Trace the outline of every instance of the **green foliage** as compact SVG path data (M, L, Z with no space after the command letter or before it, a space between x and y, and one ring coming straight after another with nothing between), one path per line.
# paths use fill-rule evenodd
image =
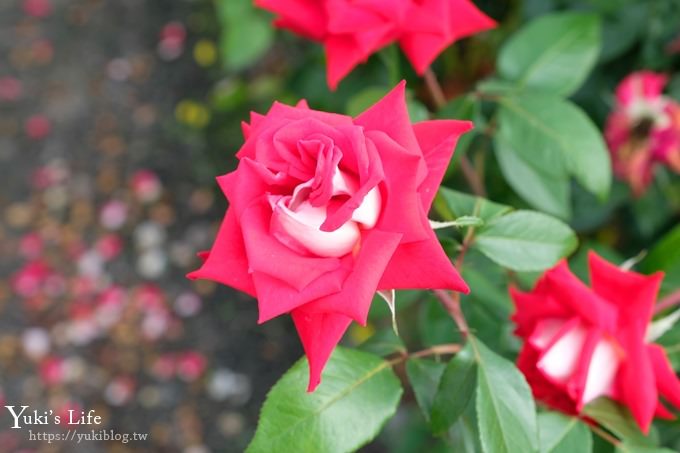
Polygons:
M478 366L478 377L476 403L480 438L484 453L508 453L523 452L530 453L538 451L538 436L535 405L529 388L523 376L511 362L499 356L474 337L469 337Z
M307 393L308 366L306 359L299 360L271 389L263 406L257 430L247 451L251 453L264 452L268 453L289 451L304 452L345 452L354 450L374 438L384 424L395 412L402 393L401 385L387 362L372 354L338 347L334 352L325 369L323 381L314 393Z
M360 345L358 349L384 357L397 353L406 353L407 351L405 346L401 338L397 336L393 329L381 329Z
M558 260L568 255L576 249L577 239L574 233L567 225L552 217L538 212L526 211L516 211L491 221L484 227L480 229L472 246L500 265L516 271L538 271L546 269L556 264Z
M651 437L646 436L642 433L628 410L607 398L600 398L590 403L584 408L583 413L587 416L593 419L612 432L621 439L630 445L643 446L654 446L654 441Z
M680 201L676 175L661 171L646 194L634 200L624 183L612 181L610 158L602 133L617 83L627 74L643 67L675 74L668 92L680 97L678 58L664 50L677 33L680 7L676 0L528 0L517 2L477 2L499 19L500 28L445 51L433 66L448 101L438 109L424 82L415 75L396 45L389 46L354 71L333 94L326 87L322 52L319 45L298 43L284 59L277 55L276 83L256 97L256 84L245 77L258 77L257 63L272 47L274 33L267 17L254 9L249 0L217 1L221 26L221 52L229 79L227 94L214 100L223 111L249 110L254 103L266 110L272 97L294 102L303 97L315 108L357 115L376 102L401 79L408 80L407 105L412 122L434 118L474 121L475 129L461 137L430 214L435 230L452 262L465 250L462 273L472 292L461 297L461 307L473 335L466 338L431 292L419 291L393 300L401 338L390 327L390 309L376 298L368 322L377 332L357 348L372 354L338 348L326 369L321 386L314 394L305 393L306 361L298 362L274 387L268 397L250 451L350 451L370 441L394 413L402 391L392 368L409 381L416 401L406 397L399 417L389 423L380 442L396 452L424 451L554 453L665 453L654 434L644 437L626 410L605 398L587 405L585 413L623 441L616 447L592 434L588 424L554 412L538 413L525 379L512 363L521 344L509 319L513 309L507 286L530 287L541 273L577 250L577 231L583 244L571 262L578 276L587 280L586 254L590 248L619 263L647 248L650 252L636 268L646 273L665 271L663 294L677 289L680 282L680 229L677 224ZM408 356L409 352L455 341L464 348L450 359ZM660 338L674 365L680 366L680 329L676 324ZM481 181L482 191L470 182L470 168ZM674 433L678 429L659 425L662 433ZM389 364L375 356L398 357ZM672 435L662 436L664 445L671 445Z
M643 270L650 273L658 271L662 271L666 273L666 283L677 287L680 283L680 224L669 232L652 247L649 253L642 263Z
M222 30L222 34L220 38L220 51L224 67L230 70L238 70L243 69L257 62L271 46L274 38L274 31L267 16L255 8L250 0L216 0L216 6Z
M533 88L561 95L569 95L579 88L595 64L600 48L600 30L598 17L590 14L572 13L560 13L545 16L530 23L508 40L501 49L498 60L499 72L502 77L515 82L522 88Z
M564 218L569 216L570 210L568 177L573 176L589 191L603 200L608 196L611 179L611 171L608 153L600 132L583 111L573 104L555 97L543 95L523 95L515 97L505 97L500 100L498 142L497 155L508 152L511 156L499 159L504 176L515 190L536 207Z
M458 218L468 216L476 217L482 219L482 221L487 222L497 217L505 214L511 211L511 207L492 202L488 200L449 189L445 187L441 187L435 200L434 205L436 210L443 219L447 221L454 221Z
M545 412L538 415L539 442L539 449L540 453L571 453L575 452L584 453L590 453L592 450L592 436L588 428L580 421L576 418L572 417L568 417L558 413L550 412Z
M477 366L472 351L472 346L469 342L447 365L441 378L431 409L431 425L434 432L440 434L448 430L459 418L463 413L473 396L477 380Z
M647 447L635 445L632 445L628 443L622 443L617 446L616 451L618 453L676 453L676 451L665 448Z
M409 381L412 387L418 404L426 420L429 421L432 407L440 380L446 367L445 364L428 359L412 358L406 362L406 370Z

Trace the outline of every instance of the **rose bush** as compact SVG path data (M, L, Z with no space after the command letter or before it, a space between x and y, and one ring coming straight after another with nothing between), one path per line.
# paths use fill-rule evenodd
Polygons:
M352 321L365 325L370 303L376 291L409 288L444 288L465 292L469 289L445 254L428 222L427 214L459 137L473 126L467 121L437 120L411 124L405 102L405 84L401 83L381 100L356 118L312 110L303 102L294 107L275 103L266 115L253 114L250 124L244 124L245 143L238 153L239 165L235 171L218 178L219 185L231 204L211 250L203 255L206 262L189 277L215 280L257 297L260 324L290 311L309 360L310 372L309 391L318 385L324 364Z
M210 130L219 130L209 149L241 148L237 171L218 179L231 205L205 262L192 276L219 281L257 297L261 323L290 312L307 355L289 368L267 394L248 452L297 451L353 451L373 440L378 450L451 451L492 453L566 451L609 453L616 451L676 451L680 446L675 426L651 419L668 416L678 404L678 382L672 369L680 367L680 290L679 178L673 170L677 162L677 101L680 91L676 47L680 9L676 0L609 2L596 1L396 0L218 0L217 16L223 25L218 45L225 70L210 97ZM321 111L345 112L344 116L277 104L245 126L246 143L231 129L247 112L269 104L271 99L305 99ZM477 126L459 141L453 162L447 165L455 140L470 123L430 122L410 126L405 110L412 119L466 119ZM591 288L572 275L586 275L590 249L641 273L624 271L591 255ZM262 335L286 330L286 319L267 322ZM405 103L402 86L367 110L402 78L409 80ZM512 335L513 298L517 300L517 331L524 344ZM387 299L389 310L381 303L368 308L376 290ZM327 65L321 64L320 47L306 43L311 39L324 45ZM469 293L451 266L451 259L469 286ZM433 288L437 291L388 291L401 288ZM448 50L449 44L464 36L471 36ZM273 31L271 12L281 33ZM360 62L366 65L348 76Z
M571 273L566 262L562 262L541 277L532 291L526 292L511 288L511 293L516 309L513 319L517 326L515 333L525 341L517 362L519 368L525 375L536 398L554 408L573 415L579 414L585 405L601 396L609 397L628 407L641 429L647 433L655 415L667 418L674 418L661 401L662 398L680 409L680 382L673 371L663 348L646 340L658 291L663 277L661 273L648 276L621 269L591 252L588 257L590 272L591 287L587 286Z
M496 23L483 13L469 0L365 0L358 2L347 0L256 0L257 5L278 15L275 26L288 29L307 38L323 43L327 58L327 84L334 89L343 78L357 65L366 61L371 54L392 43L398 42L417 72L422 75L439 54L457 40L494 27Z

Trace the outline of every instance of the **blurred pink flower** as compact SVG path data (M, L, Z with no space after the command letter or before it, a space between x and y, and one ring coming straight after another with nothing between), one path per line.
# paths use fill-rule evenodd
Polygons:
M628 75L616 89L616 105L606 124L605 135L612 157L614 172L621 179L627 181L636 197L641 195L652 181L654 166L658 163L665 165L675 172L680 172L680 104L662 94L668 79L666 75L647 71L641 71Z
M174 21L166 24L163 28L160 34L160 40L158 46L158 51L161 58L168 61L176 59L183 53L186 36L186 31L184 25L179 22Z
M70 415L69 411L73 411L74 417L75 419L80 414L83 409L79 403L72 401L67 400L60 403L54 410L55 416L59 416L59 421L62 426L69 425Z
M204 355L195 351L187 351L179 356L177 359L177 373L180 378L186 381L193 381L199 378L204 372L207 365L207 361Z
M38 233L34 232L30 232L21 237L19 244L19 251L22 256L29 259L35 259L41 255L44 246L43 241L41 237Z
M175 358L173 354L164 354L157 358L154 362L151 369L151 373L157 378L163 380L168 380L172 378L175 374L176 366Z
M119 235L111 233L103 236L98 239L95 245L95 249L100 256L106 261L112 260L120 254L123 248L123 241Z
M119 376L112 380L105 389L104 396L109 403L114 406L121 406L129 403L134 395L136 386L135 380L131 377L127 376Z
M39 190L43 190L64 182L69 178L69 171L62 160L55 160L34 170L31 176L31 182L34 188Z
M12 102L18 100L22 93L22 85L19 79L7 76L5 77L0 77L0 101Z
M22 297L30 297L35 296L44 290L44 286L47 280L54 272L44 261L38 259L27 263L16 272L10 279L11 285L13 292Z
M38 18L42 18L48 16L52 11L52 6L50 0L23 0L22 6L24 13L30 16Z
M145 284L137 287L135 291L134 298L137 308L143 312L148 312L159 311L163 312L167 311L167 308L165 300L165 295L161 288L152 284Z
M65 374L64 361L62 357L50 356L42 360L39 367L39 375L44 385L49 387L60 384L64 379Z
M117 200L112 200L105 203L100 212L100 223L106 228L110 230L116 230L122 227L127 220L128 212L128 206L124 202Z
M39 114L32 116L26 120L24 127L27 136L34 140L39 140L43 139L47 137L51 131L51 122L46 116Z
M154 172L147 170L139 170L132 176L131 181L132 188L135 195L141 202L148 203L158 200L162 194L162 185L159 178Z

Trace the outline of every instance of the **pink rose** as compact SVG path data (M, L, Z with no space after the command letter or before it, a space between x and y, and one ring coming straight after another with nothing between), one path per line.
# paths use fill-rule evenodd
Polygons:
M586 404L601 396L607 396L628 407L641 429L646 433L655 415L667 418L673 416L660 401L660 396L680 409L680 383L672 369L663 347L645 340L663 273L647 276L623 270L591 252L589 259L591 287L586 286L572 274L564 261L544 274L531 292L510 291L517 309L513 317L517 325L516 334L525 340L518 361L518 367L525 375L536 398L554 408L570 414L578 414Z
M292 31L307 38L323 43L327 57L327 76L329 86L333 89L357 65L366 61L371 54L394 42L398 42L417 72L422 75L440 53L457 40L494 27L495 22L478 10L470 0L268 0L254 0L257 5L278 15L275 25Z
M251 124L244 124L246 141L236 156L241 160L236 171L218 178L218 182L229 201L230 205L211 251L203 254L204 265L188 277L215 280L257 297L260 324L290 311L310 363L310 391L317 387L323 367L352 320L365 325L370 303L376 291L407 288L445 288L467 292L467 287L440 246L427 218L427 214L452 154L458 137L472 127L472 123L452 120L427 121L411 125L405 103L405 86L404 82L357 118L312 110L303 101L295 107L275 103L266 115L252 114Z
M680 173L680 104L662 94L668 79L666 75L647 71L640 71L627 76L616 89L617 104L607 121L605 135L612 157L614 171L618 177L629 183L635 195L641 195L652 181L654 167L658 162Z

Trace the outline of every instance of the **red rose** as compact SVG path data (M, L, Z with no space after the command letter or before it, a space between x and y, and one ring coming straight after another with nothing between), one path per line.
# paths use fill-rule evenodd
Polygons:
M578 414L586 404L600 396L607 396L628 407L641 429L646 433L654 416L673 417L661 403L660 396L680 409L680 383L673 371L662 347L646 341L645 337L663 274L647 276L620 269L591 252L589 256L591 289L572 274L564 261L541 277L533 291L525 293L511 288L511 295L517 308L513 318L517 325L516 334L525 340L518 361L518 367L525 375L536 398L554 408L570 414Z
M422 74L443 50L459 39L495 27L495 22L478 10L470 0L268 0L254 0L257 5L278 15L275 26L288 29L307 38L323 43L326 51L328 67L327 73L328 83L332 90L358 64L366 61L370 55L391 43L398 42L418 73Z
M319 383L322 368L352 320L365 325L371 300L377 290L412 288L446 288L467 292L468 288L443 251L429 225L427 214L452 154L458 137L472 127L470 122L446 120L410 124L405 102L404 82L357 118L312 110L303 102L294 107L275 103L266 115L252 114L251 125L244 124L246 141L236 156L241 160L235 171L217 179L230 204L211 251L204 254L204 265L188 277L212 279L257 297L260 323L285 313L291 313L310 363L310 391Z

